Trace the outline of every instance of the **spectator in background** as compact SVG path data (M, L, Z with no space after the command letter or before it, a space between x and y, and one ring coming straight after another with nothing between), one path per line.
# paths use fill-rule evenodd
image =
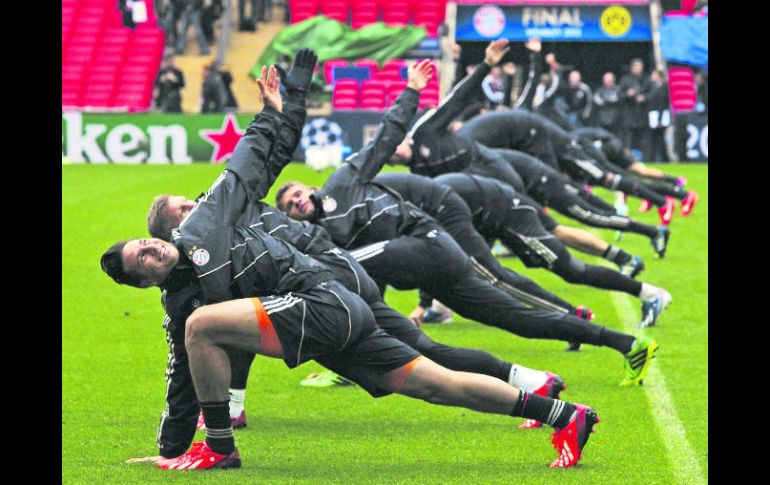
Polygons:
M587 125L592 111L592 92L589 86L582 82L582 78L581 74L578 70L574 70L569 73L568 84L565 88L562 94L566 103L566 116L568 121L576 127L581 127Z
M154 6L159 26L164 30L165 36L165 44L169 46L175 46L178 38L177 25L180 18L183 6L180 0L156 0Z
M644 152L644 142L648 128L646 100L650 90L650 81L644 74L644 65L641 59L636 58L630 62L630 72L622 78L620 86L624 101L625 110L623 114L624 128L624 144L628 147Z
M500 67L496 66L491 69L489 74L485 77L481 84L482 89L486 99L486 105L490 110L494 110L503 103L505 96L505 82L502 76L502 71Z
M204 66L203 71L202 99L201 106L201 113L217 113L224 112L227 104L227 92L222 77L217 68L215 61Z
M156 108L166 113L181 113L181 90L185 85L183 73L174 64L174 59L173 54L167 53L164 57L159 71L154 84L154 95Z
M658 70L653 70L650 75L650 81L651 87L647 99L647 109L649 125L649 138L646 144L648 149L645 153L646 160L651 161L669 161L664 137L666 128L671 124L670 104L668 88L662 72Z
M222 15L224 8L221 0L204 0L203 4L204 4L201 17L201 26L209 45L213 44L215 41L215 35L214 26L216 22Z
M518 67L512 62L507 62L502 65L502 71L504 82L504 94L503 105L508 106L513 106L513 102L517 99L514 96L514 90L518 93L520 90L521 80L521 76L518 76Z
M549 71L540 75L540 80L535 92L532 104L532 110L546 117L567 131L571 131L574 127L568 122L562 112L566 110L566 104L560 95L563 89L563 85L561 77L566 67L558 63L554 54L550 53L545 56L546 69Z
M694 77L694 79L696 90L697 102L695 108L695 112L708 112L708 72L706 67L705 71L696 70Z
M621 113L622 105L622 94L620 88L616 83L616 79L614 73L610 72L605 72L602 79L602 85L595 92L593 97L594 111L594 119L597 126L603 128L622 139Z
M230 69L226 67L223 67L218 69L220 75L225 89L226 95L226 99L225 108L229 111L237 111L238 107L237 99L236 100L232 91L231 86L233 79Z
M258 5L257 7L258 0L238 0L239 27L239 31L257 31L257 17ZM246 5L249 4L249 17L246 16Z
M190 26L192 24L199 47L200 51L200 55L209 55L210 53L208 42L201 23L201 19L203 7L203 0L180 0L182 5L181 16L181 26L176 45L176 54L183 54L186 48L187 40L187 33Z

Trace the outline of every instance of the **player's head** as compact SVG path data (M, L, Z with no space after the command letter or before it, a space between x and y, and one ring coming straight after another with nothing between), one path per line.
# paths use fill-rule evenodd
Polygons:
M154 237L167 241L171 241L171 230L177 228L195 206L196 202L183 196L178 196L163 194L156 197L148 212L147 221L149 233Z
M160 285L168 276L179 260L179 251L174 245L156 238L150 239L133 239L126 241L120 241L113 245L102 255L100 263L103 271L119 284L125 284L139 288L144 288Z
M288 181L280 186L276 194L276 206L290 217L296 220L310 220L315 214L316 208L309 196L318 189L317 188L308 186L298 181Z

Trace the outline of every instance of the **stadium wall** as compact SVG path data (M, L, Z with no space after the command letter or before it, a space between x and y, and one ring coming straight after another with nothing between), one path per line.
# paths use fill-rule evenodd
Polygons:
M217 114L136 114L88 113L71 111L62 113L62 163L175 164L186 164L196 162L222 163L226 161L254 115L225 113ZM383 115L381 112L354 111L336 111L327 116L309 116L304 127L301 143L294 155L294 160L304 160L304 151L308 146L339 145L343 155L357 151L372 137Z

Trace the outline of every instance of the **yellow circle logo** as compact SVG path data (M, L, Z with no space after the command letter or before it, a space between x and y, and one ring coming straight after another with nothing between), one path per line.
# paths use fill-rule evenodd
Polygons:
M612 37L619 37L624 35L631 29L632 23L632 17L629 11L625 8L621 6L610 6L603 11L600 18L600 26L603 32Z

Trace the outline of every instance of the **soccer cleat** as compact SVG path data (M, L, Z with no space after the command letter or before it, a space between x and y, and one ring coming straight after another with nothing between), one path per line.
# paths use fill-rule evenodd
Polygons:
M235 417L236 418L230 417L232 429L236 429L243 428L247 427L247 420L245 410L242 410L239 416Z
M582 344L579 342L570 342L566 348L565 347L565 351L571 352L578 351L581 349Z
M666 226L662 225L657 227L658 233L650 240L654 250L660 259L664 258L667 248L668 243L670 236L670 230Z
M692 211L695 205L699 199L699 195L693 190L689 190L682 201L680 211L680 216L685 216L689 215Z
M549 397L555 399L559 399L560 393L567 389L567 388L562 378L555 374L545 371L547 378L544 384L533 392L534 394L545 397ZM519 425L519 429L529 429L541 427L543 423L533 419L526 419L523 423Z
M567 425L563 429L555 431L551 438L554 447L559 453L558 457L550 465L551 468L563 468L575 466L582 457L582 453L593 430L593 428L599 421L598 415L594 409L581 404L574 404L576 410L572 418Z
M301 385L307 387L322 387L345 386L354 386L355 383L331 371L326 371L324 372L311 374L299 383Z
M204 413L200 412L198 418L198 420L196 426L196 430L204 430L206 429L203 414Z
M655 356L655 352L657 351L659 346L655 340L649 337L640 336L636 338L634 345L629 353L625 355L624 368L626 376L620 384L620 386L625 387L643 384L643 380L647 373L650 363Z
M676 206L674 197L669 196L665 196L665 204L661 207L658 208L658 211L662 225L667 225L671 222Z
M634 278L644 270L645 265L642 259L637 256L633 256L631 260L625 264L619 265L619 272L624 275L629 277Z
M514 254L507 246L503 245L500 241L496 241L491 250L492 255L498 258L512 257L515 256Z
M639 212L643 213L649 211L651 207L651 205L650 201L646 199L642 199L642 202L638 210Z
M655 326L660 315L672 301L672 297L670 293L662 288L658 288L658 294L656 297L642 301L642 319L639 325L640 328Z
M593 319L594 315L594 313L587 307L581 305L576 307L576 316L585 320L589 321Z
M453 323L453 316L451 312L447 313L442 312L433 310L432 308L428 308L425 312L423 318L423 323L427 323L444 324Z
M183 470L202 469L216 469L241 468L241 463L240 456L237 448L231 453L227 455L215 453L204 440L193 443L191 449L187 452L180 456L172 459L164 460L158 462L158 468L163 469Z

